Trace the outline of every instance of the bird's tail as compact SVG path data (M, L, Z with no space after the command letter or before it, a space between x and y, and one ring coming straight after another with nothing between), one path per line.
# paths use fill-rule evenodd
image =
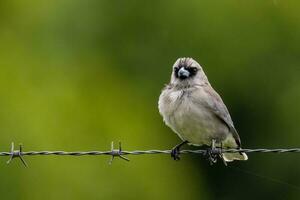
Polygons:
M242 152L243 153L223 153L223 156L222 154L224 161L229 162L231 162L235 160L248 160L248 157L246 153Z

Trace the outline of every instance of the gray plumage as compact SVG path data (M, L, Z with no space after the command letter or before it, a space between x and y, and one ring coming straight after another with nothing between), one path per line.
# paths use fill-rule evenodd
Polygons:
M193 145L211 145L212 140L215 140L217 146L222 146L226 148L240 148L241 146L240 138L235 128L228 110L217 92L211 86L201 66L196 61L191 58L179 58L173 66L173 70L170 83L164 88L159 98L159 111L163 118L165 123L183 140L188 142ZM244 153L224 153L223 157L225 161L242 160L247 160L247 155Z

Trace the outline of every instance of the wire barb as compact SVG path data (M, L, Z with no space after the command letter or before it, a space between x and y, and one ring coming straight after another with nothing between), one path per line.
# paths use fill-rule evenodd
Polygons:
M10 164L13 159L18 157L18 159L19 157L25 167L29 167L28 166L26 162L23 157L23 145L21 144L19 144L19 150L15 150L14 147L14 142L12 142L11 145L10 158L7 162L7 164Z
M121 143L119 140L119 146L117 150L114 149L114 143L112 140L111 145L111 158L109 162L110 166L111 165L115 157L119 157L124 160L126 161L130 161L129 159L124 156L123 155Z

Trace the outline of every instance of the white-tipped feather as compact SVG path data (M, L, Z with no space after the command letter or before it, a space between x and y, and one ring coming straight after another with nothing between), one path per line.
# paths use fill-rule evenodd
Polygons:
M227 162L231 162L235 160L241 160L245 161L248 160L248 156L244 153L225 153L221 156L223 156L223 159Z

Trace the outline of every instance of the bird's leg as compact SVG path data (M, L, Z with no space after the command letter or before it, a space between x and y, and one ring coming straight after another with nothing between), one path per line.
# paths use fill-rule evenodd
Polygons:
M183 145L188 143L188 141L184 141L174 147L171 151L171 157L175 160L180 160L180 155L179 157L180 153L180 149Z

